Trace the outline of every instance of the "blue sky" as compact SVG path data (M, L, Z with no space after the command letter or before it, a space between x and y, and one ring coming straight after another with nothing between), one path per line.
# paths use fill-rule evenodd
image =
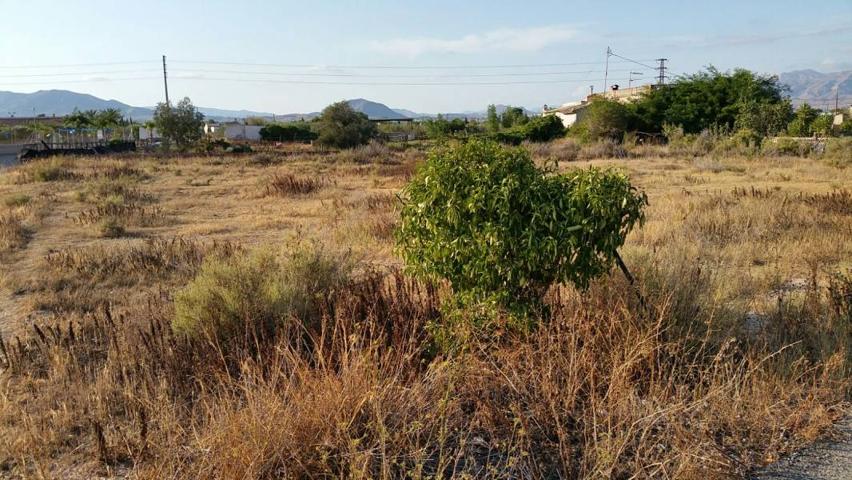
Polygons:
M171 98L190 96L197 105L286 113L315 111L338 99L362 97L421 112L480 110L489 103L517 104L533 108L577 99L593 86L602 88L606 48L651 67L655 58L667 56L672 73L693 72L711 63L721 69L744 67L769 74L807 68L823 71L852 70L852 0L774 1L537 1L296 1L90 1L0 0L0 90L28 92L44 89L69 89L144 107L163 100L160 56L168 55ZM644 82L655 74L645 66L612 59L609 83L627 84L629 71L639 72Z

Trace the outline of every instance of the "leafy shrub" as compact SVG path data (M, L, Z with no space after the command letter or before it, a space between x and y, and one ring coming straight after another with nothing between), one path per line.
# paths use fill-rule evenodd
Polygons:
M603 139L611 139L617 141L621 141L630 124L630 112L626 106L618 101L596 98L586 107L584 115L569 130L569 134L583 142L597 141Z
M377 128L368 118L365 114L356 111L345 101L332 104L324 109L316 124L318 135L317 141L322 145L338 148L350 148L367 143L377 135Z
M260 135L262 140L268 141L291 142L309 142L314 140L318 137L317 133L312 130L309 123L301 121L282 124L269 124L260 129Z
M322 303L331 292L347 284L353 268L347 257L333 256L318 248L302 247L282 259L268 251L258 251L226 258L208 258L195 278L175 296L175 315L172 325L175 330L193 337L216 339L225 344L252 332L259 335L271 334L287 320L297 319L312 329L318 321Z
M554 115L545 115L532 118L521 127L526 140L534 142L547 142L564 136L566 131L560 119Z
M594 169L576 170L563 175L549 175L533 163L528 152L522 149L506 148L491 142L473 141L466 144L438 149L430 153L427 162L403 191L402 221L397 233L398 248L409 270L424 277L449 279L460 305L491 305L510 314L511 319L527 321L530 308L537 307L546 289L555 282L571 282L580 287L588 286L589 280L609 270L618 249L634 225L642 220L646 197L632 186L625 175L614 171Z

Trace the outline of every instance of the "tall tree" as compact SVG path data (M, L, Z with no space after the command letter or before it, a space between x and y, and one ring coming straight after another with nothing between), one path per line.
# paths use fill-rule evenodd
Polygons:
M374 123L363 113L355 111L347 102L341 101L328 106L323 111L316 124L316 130L318 134L318 142L323 145L339 148L350 148L367 143L377 135L377 129Z
M185 150L201 138L204 119L203 115L194 106L189 98L185 97L175 107L164 103L159 103L155 110L153 122L158 131L167 139L175 144L178 149Z
M733 73L720 71L710 66L708 70L679 78L669 85L653 90L638 101L629 106L633 112L637 129L647 131L660 132L664 124L681 126L686 133L697 133L712 127L733 129L737 119L742 112L754 105L773 105L785 102L784 89L776 77L759 75L744 69L737 69Z
M490 132L496 132L500 130L500 119L497 113L496 107L493 103L487 106L486 127Z

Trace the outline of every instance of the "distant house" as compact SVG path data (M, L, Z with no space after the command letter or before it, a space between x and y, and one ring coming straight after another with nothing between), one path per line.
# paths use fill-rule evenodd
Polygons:
M620 89L618 85L613 85L609 91L595 94L591 94L581 101L569 102L553 109L545 108L542 115L554 115L558 117L566 128L571 126L583 118L585 110L594 99L601 98L618 101L623 103L630 102L637 100L644 94L658 87L655 85L646 85L624 89Z
M852 117L852 106L847 111L843 112L843 111L835 114L833 120L833 126L839 126L843 124L847 120Z
M158 140L162 138L159 132L154 128L148 128L144 126L139 126L139 132L138 136L139 140Z
M261 140L260 131L263 127L254 125L246 125L240 122L229 122L225 123L205 123L204 127L204 131L207 135L218 138L223 138L227 140L242 140L257 141Z

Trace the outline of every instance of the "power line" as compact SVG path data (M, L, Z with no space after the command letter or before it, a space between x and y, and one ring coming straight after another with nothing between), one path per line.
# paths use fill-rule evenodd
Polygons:
M608 48L608 53L607 51L608 56L614 56L623 60L627 62L634 63L636 64L652 70L656 69L656 67L651 66L636 60L631 59L617 54L612 51L612 50Z
M304 80L286 80L264 79L240 78L194 77L172 77L172 80L209 81L261 83L286 84L311 85L368 86L464 86L468 85L475 86L493 86L539 84L553 84L576 83L588 81L599 81L603 80L602 78L592 79L573 79L514 81L492 82L343 82ZM618 80L628 80L626 78Z
M18 86L31 85L53 85L71 83L99 83L117 81L155 80L162 78L158 76L150 76L146 77L126 77L122 78L108 77L77 80L64 80L35 82L0 82L0 85Z
M602 65L603 62L580 62L558 63L520 64L485 65L370 65L332 65L310 64L287 64L265 63L210 61L176 60L172 60L173 64L225 65L253 66L266 67L293 68L308 68L317 69L324 68L357 69L421 70L426 69L436 70L445 69L491 69L514 68L559 67L568 66L591 65ZM628 60L635 63L634 60ZM655 67L647 67L652 69Z
M50 77L75 76L90 75L117 74L140 73L150 73L152 70L112 70L108 71L95 71L73 72L51 73L29 74L4 74L0 75L0 78L27 78Z
M98 66L127 65L138 64L155 64L160 62L152 61L126 61L122 62L110 62L88 63L73 64L33 65L20 65L16 66L0 65L0 69L30 69L53 68L64 68Z
M493 77L519 77L536 76L604 73L600 70L556 71L546 72L479 73L437 74L370 74L346 73L289 72L252 71L238 70L183 69L182 69L172 69L172 72L195 73L236 74L279 76L332 77L365 78L470 78ZM617 69L611 71L627 72L632 69Z

